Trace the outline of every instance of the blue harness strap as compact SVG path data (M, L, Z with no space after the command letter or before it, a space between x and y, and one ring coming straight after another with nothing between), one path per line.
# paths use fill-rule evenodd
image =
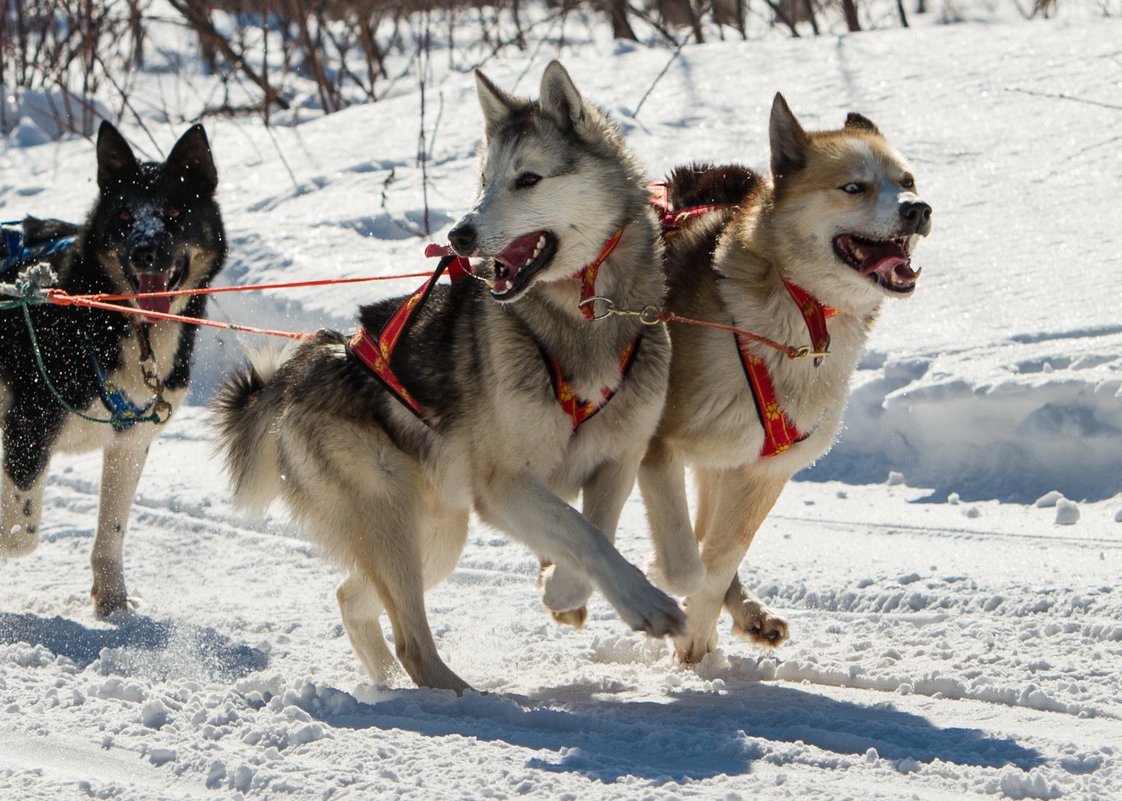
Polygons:
M0 223L0 275L6 274L9 270L18 269L37 262L71 245L77 237L69 236L28 245L26 245L22 221Z
M130 428L143 418L152 407L152 402L142 408L132 401L124 390L118 387L108 376L105 370L95 356L91 352L90 360L97 379L99 392L102 403L110 414L110 421L115 431L122 431Z

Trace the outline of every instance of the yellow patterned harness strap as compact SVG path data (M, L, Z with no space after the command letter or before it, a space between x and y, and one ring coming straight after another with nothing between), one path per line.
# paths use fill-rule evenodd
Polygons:
M763 360L751 349L751 342L740 335L736 335L739 354L753 397L765 436L759 456L766 457L781 454L794 444L807 438L812 432L802 432L793 424L780 406L772 379ZM840 311L823 305L805 290L783 278L784 284L799 309L811 337L813 350L817 353L827 353L830 339L825 319L839 315ZM814 360L815 367L821 363L821 356Z
M551 378L558 403L570 418L573 432L605 406L612 398L625 379L634 361L639 349L641 335L637 335L625 348L620 355L620 378L614 386L601 388L601 398L593 401L583 399L578 396L564 374L562 367L557 359L543 348L540 348L543 358L550 370Z

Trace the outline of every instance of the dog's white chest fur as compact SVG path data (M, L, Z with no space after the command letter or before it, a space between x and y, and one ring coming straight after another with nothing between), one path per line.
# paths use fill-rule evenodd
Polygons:
M146 420L118 432L108 421L112 415L98 396L82 411L90 420L69 414L56 443L56 450L63 452L81 452L105 447L117 438L126 437L139 441L153 440L160 427ZM144 410L155 398L155 393L145 382L141 367L141 347L135 328L122 343L120 368L108 372L112 368L103 364L107 372L107 380L139 410ZM178 348L181 326L175 323L166 322L149 328L149 340L158 375L163 382L172 371L174 358ZM173 411L178 408L185 394L185 389L163 390L162 399L170 403ZM75 358L88 359L84 354L76 354Z

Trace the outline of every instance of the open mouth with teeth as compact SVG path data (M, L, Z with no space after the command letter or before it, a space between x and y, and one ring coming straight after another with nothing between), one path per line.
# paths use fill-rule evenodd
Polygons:
M494 276L490 283L492 296L498 299L512 299L518 296L528 287L534 276L548 266L556 253L557 239L555 235L546 231L539 231L516 239L505 250L493 257Z
M165 296L144 296L148 293L165 292L176 289L186 275L188 258L185 254L169 271L145 271L136 273L136 293L142 296L137 299L137 304L141 310L169 314L172 298Z
M841 260L888 291L905 294L913 291L921 270L912 270L906 237L884 240L872 240L849 234L843 234L836 237L833 242L834 251Z

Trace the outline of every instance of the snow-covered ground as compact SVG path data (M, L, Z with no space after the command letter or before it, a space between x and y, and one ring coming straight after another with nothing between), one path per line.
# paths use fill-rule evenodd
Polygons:
M935 233L916 252L925 272L912 299L887 304L856 378L842 439L829 455L788 487L741 568L745 581L791 620L792 640L773 653L730 638L696 669L674 665L668 644L628 632L598 597L584 631L559 630L539 608L535 557L497 532L475 525L457 571L427 597L440 654L484 695L368 685L341 626L332 591L339 576L277 512L261 523L232 511L204 406L224 367L241 356L236 336L206 334L191 401L154 446L132 516L125 566L137 613L111 625L92 617L88 556L97 501L98 455L55 459L39 551L27 559L0 561L0 799L486 799L959 799L963 797L1109 799L1122 798L1122 326L1122 204L1117 197L1122 174L1122 21L932 26L839 37L688 46L634 114L670 53L601 42L562 57L584 93L616 115L654 177L689 159L766 164L766 113L778 89L808 127L836 127L849 109L869 115L913 163L922 193L935 209ZM240 283L425 271L421 240L406 233L423 219L422 178L416 161L419 95L404 90L378 103L271 130L247 120L208 120L232 254L223 281ZM95 194L93 148L83 139L27 147L16 134L0 142L0 216L83 216ZM429 214L438 238L472 200L481 123L470 75L446 70L429 88ZM297 330L350 326L355 302L410 290L416 281L222 297L210 316ZM487 66L498 85L532 94L549 53L511 54ZM624 555L642 566L650 553L639 495L630 500L618 538ZM146 125L165 152L186 125L149 119ZM159 155L139 126L123 128L149 158Z

